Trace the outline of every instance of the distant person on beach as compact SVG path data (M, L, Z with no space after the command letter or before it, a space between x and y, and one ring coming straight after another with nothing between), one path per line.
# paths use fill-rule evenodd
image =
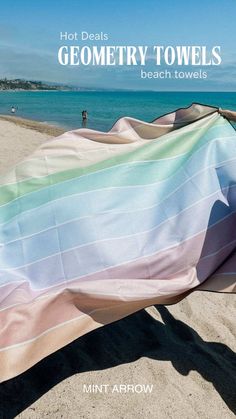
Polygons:
M226 110L222 110L224 109L219 108L219 113L224 117L234 122L236 122L236 111Z
M87 110L83 110L82 113L82 121L86 121L88 119L88 115Z
M16 109L15 106L12 106L11 109L11 113L14 114L16 113Z

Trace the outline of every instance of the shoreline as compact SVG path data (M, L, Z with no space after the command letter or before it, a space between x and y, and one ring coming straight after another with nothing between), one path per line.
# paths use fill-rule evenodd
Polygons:
M43 134L46 134L52 136L58 136L62 134L67 131L65 127L65 129L59 127L55 125L51 125L43 122L28 119L12 115L8 115L0 114L0 120L10 122L15 124L24 128L31 129Z

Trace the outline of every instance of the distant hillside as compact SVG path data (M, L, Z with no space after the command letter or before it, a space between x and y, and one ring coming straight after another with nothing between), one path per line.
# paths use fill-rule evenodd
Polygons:
M52 90L75 90L73 87L61 85L57 85L49 84L39 81L31 81L19 79L11 79L11 80L4 78L6 79L0 79L0 90Z

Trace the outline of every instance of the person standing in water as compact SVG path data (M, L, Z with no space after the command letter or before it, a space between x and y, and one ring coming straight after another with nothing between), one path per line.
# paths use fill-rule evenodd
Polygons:
M11 113L14 114L16 113L16 109L15 106L12 106L11 109Z
M88 115L87 110L83 110L82 113L82 120L84 121L88 119Z
M86 127L88 117L88 113L87 110L83 110L82 113L82 126L85 127Z

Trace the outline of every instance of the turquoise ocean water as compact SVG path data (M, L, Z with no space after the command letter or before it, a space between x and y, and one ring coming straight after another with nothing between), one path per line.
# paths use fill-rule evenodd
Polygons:
M161 115L179 108L188 106L193 102L197 102L224 108L236 110L236 92L231 93L225 92L139 92L98 92L94 91L86 92L62 92L58 91L42 92L43 91L30 92L20 91L16 92L12 91L8 92L3 92L0 92L0 114L10 114L11 105L18 107L16 115L23 117L57 125L70 129L80 128L82 124L81 121L81 114L82 110L87 110L89 117L86 127L105 131L109 130L117 119L124 116L129 116L147 121L151 121Z

